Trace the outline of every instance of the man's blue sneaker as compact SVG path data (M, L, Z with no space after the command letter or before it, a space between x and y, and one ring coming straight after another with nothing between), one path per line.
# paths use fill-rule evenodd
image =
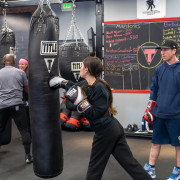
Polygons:
M153 168L150 164L146 163L144 166L145 171L152 177L150 178L154 178L152 179L156 178L155 169L156 168Z
M180 180L180 175L179 175L176 180Z
M171 176L167 179L170 180L178 180L178 175L179 177L180 175L180 169L175 166L173 169ZM180 177L179 179L180 180Z

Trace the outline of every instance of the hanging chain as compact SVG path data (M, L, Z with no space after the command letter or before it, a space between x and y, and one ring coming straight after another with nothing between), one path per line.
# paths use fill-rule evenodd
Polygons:
M4 7L3 12L4 20L3 29L4 27L6 32L7 32L9 28L7 22L6 9Z
M76 45L78 46L77 36L76 31L75 25L76 23L75 11L76 5L75 4L75 0L72 0L73 6L72 17L72 21L73 33L73 37L74 37L76 41Z
M73 19L75 8L75 0L72 0L73 5L72 14L72 18L68 31L67 35L65 39L64 43L66 43L71 31L71 30L73 26L73 22L74 24ZM73 32L73 34L74 34L74 33Z
M39 3L40 9L41 7L41 11L42 13L43 9L44 0L40 0Z
M49 0L45 0L47 1L47 4L52 11L51 7L50 2Z
M43 14L43 10L44 0L40 0L39 2L40 10L40 17L38 21L42 20L44 23ZM46 0L47 4L52 11L51 7L50 2L49 0L48 0Z
M80 30L77 26L75 14L75 10L76 6L75 4L75 0L72 0L72 18L70 26L68 30L67 36L66 37L64 42L65 44L71 32L72 27L73 28L72 32L73 30L72 36L74 40L75 37L76 44L78 47L77 33L81 39L83 39L85 44L87 45L86 41L82 34Z
M40 21L40 20L44 21L42 14L43 16L43 8L44 0L40 0L39 2L40 12L40 18L37 20Z

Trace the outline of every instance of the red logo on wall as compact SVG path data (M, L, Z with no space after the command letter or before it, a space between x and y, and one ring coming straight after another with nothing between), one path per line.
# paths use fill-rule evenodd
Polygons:
M142 44L138 50L137 55L137 60L140 66L142 66L144 68L154 68L160 64L162 60L160 51L155 48L159 45L153 42L145 42L147 43Z

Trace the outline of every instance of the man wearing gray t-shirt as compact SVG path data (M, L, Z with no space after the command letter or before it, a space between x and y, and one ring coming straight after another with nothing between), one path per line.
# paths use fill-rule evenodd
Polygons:
M25 162L28 164L32 162L32 159L30 153L31 138L28 129L27 119L25 106L23 103L23 90L28 93L28 83L27 78L25 72L19 69L14 67L15 62L14 57L14 55L10 54L6 54L3 58L3 62L5 66L4 68L0 69L0 132L1 134L4 130L7 122L9 118L13 118L18 129L22 137L22 141L24 146L25 152Z

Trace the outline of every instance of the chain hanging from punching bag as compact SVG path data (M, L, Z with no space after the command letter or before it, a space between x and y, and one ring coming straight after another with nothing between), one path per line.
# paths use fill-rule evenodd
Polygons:
M59 54L59 58L60 64L59 62L60 69L60 73L63 78L76 82L81 80L80 75L80 70L83 59L90 55L89 50L87 43L86 42L86 41L77 25L76 21L75 12L76 5L75 4L75 0L72 0L73 7L72 14L72 18L64 43L60 46L59 50L60 50ZM67 42L71 32L72 32L72 37L71 42ZM82 42L78 42L78 35L81 38L79 39L83 41Z
M59 90L55 90L50 88L48 84L49 80L51 76L59 75L58 56L59 27L59 19L51 8L49 1L47 1L47 5L44 5L43 0L41 0L37 9L32 16L30 24L28 57L29 61L29 94L30 116L32 135L33 164L34 172L37 176L44 178L51 178L57 176L62 172L63 166L63 154L61 132L59 115L60 113Z
M6 54L14 54L15 52L15 36L14 32L10 29L7 23L6 8L3 8L4 24L3 24L1 29L0 32L0 69L4 67L4 64L2 62L3 56Z
M86 41L77 25L76 21L75 10L76 6L75 4L75 0L72 0L73 6L72 4L73 8L72 13L72 18L70 26L68 30L68 32L64 42L64 44L66 43L71 32L72 27L73 28L72 39L74 39L76 42L77 47L78 45L77 33L79 35L80 39L82 39L86 45L87 45Z

